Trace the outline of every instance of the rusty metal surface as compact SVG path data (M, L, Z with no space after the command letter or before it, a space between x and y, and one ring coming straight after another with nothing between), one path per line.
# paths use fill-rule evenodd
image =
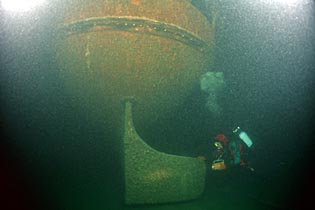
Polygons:
M60 36L57 42L57 52L60 65L60 72L71 94L77 95L83 101L79 103L89 109L94 109L96 113L100 106L106 117L110 116L114 119L122 113L120 101L126 97L134 97L138 104L134 107L135 121L147 123L155 119L160 115L174 110L178 104L181 104L190 93L192 86L198 82L200 74L205 70L211 61L211 52L213 33L213 27L200 12L187 1L169 0L152 1L148 0L97 0L83 1L79 0L76 4L70 5L63 23L60 27Z
M64 25L60 29L61 33L66 37L78 34L85 33L103 31L124 31L134 33L144 33L173 40L182 42L184 44L188 45L193 48L195 48L205 53L209 53L211 46L207 42L203 40L198 36L176 25L170 24L163 22L158 21L144 18L132 17L113 17L97 17L81 20Z
M148 19L178 26L200 37L208 43L212 43L214 29L206 19L189 1L183 0L126 0L76 0L69 8L66 12L67 13L64 24L67 24L75 22L79 20L84 20L89 18L102 17L108 17L112 16L119 17L135 17Z

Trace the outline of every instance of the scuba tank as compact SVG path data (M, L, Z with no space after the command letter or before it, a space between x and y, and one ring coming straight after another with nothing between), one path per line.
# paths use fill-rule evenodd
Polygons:
M252 142L252 141L246 132L240 129L240 127L236 127L233 131L233 133L234 133L249 147L251 147L253 143Z

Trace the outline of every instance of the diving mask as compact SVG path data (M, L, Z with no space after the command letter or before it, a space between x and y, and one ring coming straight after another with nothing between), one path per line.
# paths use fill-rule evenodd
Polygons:
M215 142L214 144L217 149L223 149L223 147L221 143L219 142Z

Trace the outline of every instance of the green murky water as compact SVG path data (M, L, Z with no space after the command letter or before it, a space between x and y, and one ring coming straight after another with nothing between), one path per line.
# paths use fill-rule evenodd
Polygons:
M208 162L205 191L200 198L187 202L157 205L125 206L123 200L123 178L120 161L120 151L116 145L117 137L113 132L113 124L100 115L84 110L75 102L76 98L64 91L64 85L58 75L58 66L52 41L56 36L56 23L61 19L59 12L63 7L62 1L54 0L28 12L14 12L6 10L4 0L2 0L0 36L1 70L0 76L1 122L2 137L0 155L0 174L1 193L6 195L3 203L4 207L11 206L15 209L142 209L190 209L194 210L223 209L304 209L307 203L311 203L308 192L314 189L313 175L310 171L313 147L312 138L312 123L314 119L314 41L315 35L314 2L310 0L293 1L267 0L263 1L237 0L192 1L210 20L213 15L207 13L207 7L216 8L218 15L216 25L214 71L224 73L225 87L215 97L217 104L221 109L220 115L216 115L206 106L208 98L206 93L201 91L198 82L184 104L178 107L177 111L142 129L141 134L148 144L163 152L194 157L199 155L210 156L210 140L218 133L230 133L233 126L239 125L250 134L254 142L251 160L256 170L253 174L242 170L234 170L216 173L210 170Z

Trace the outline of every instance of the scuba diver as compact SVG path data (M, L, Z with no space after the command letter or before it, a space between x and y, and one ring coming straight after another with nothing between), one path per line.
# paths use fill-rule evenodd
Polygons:
M251 167L247 159L247 155L248 151L243 151L248 149L252 146L252 142L247 133L241 130L239 126L232 131L237 136L229 139L223 134L218 134L211 143L212 147L212 161L211 170L223 170L237 166L241 166L246 168L250 170L250 171L254 171L254 168Z

